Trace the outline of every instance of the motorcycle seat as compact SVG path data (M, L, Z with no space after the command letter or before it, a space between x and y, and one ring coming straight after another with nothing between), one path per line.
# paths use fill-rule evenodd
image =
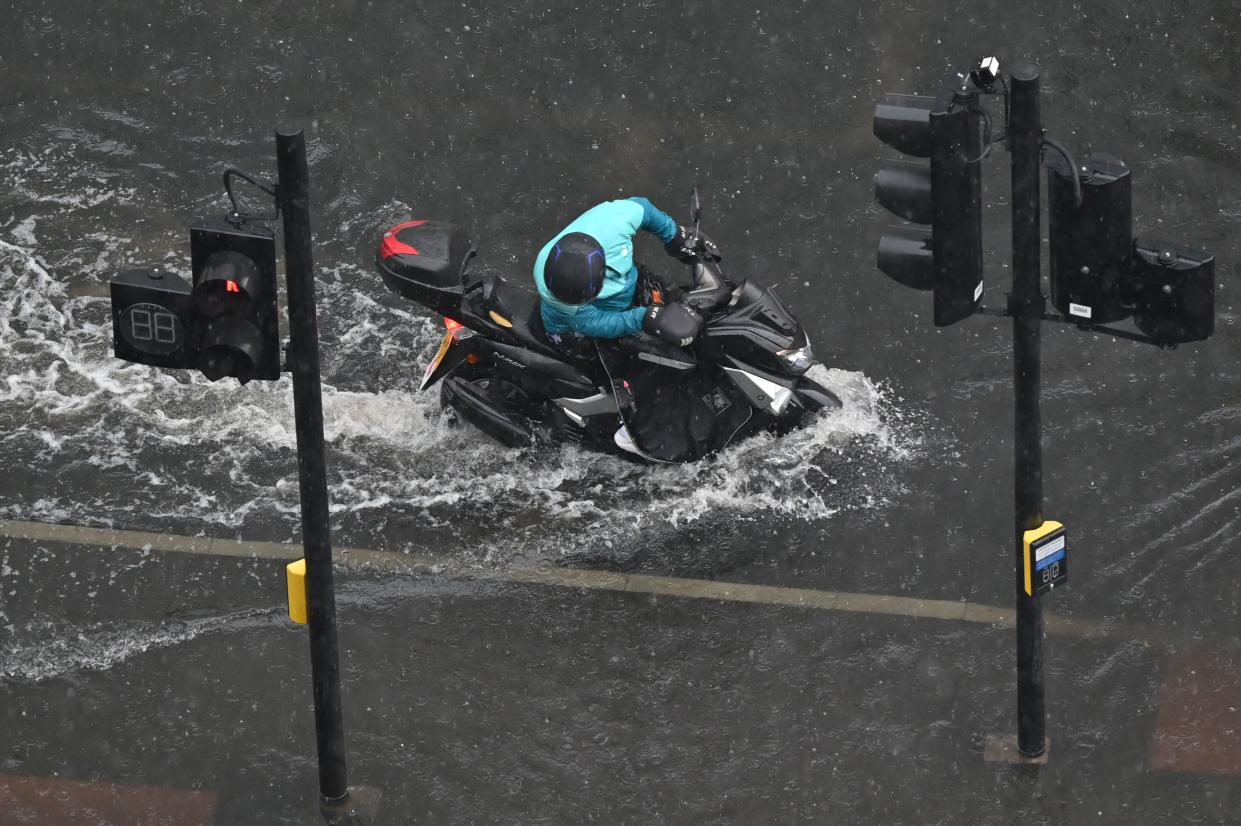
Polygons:
M542 322L539 297L511 284L498 276L490 275L483 278L481 294L483 307L493 314L492 319L502 326L508 326L512 334L524 345L538 352L558 358L560 354L547 339ZM503 321L496 319L497 314Z

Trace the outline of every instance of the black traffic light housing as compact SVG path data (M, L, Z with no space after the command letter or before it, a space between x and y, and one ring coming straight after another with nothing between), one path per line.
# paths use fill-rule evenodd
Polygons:
M1211 253L1168 242L1137 238L1134 242L1130 268L1123 286L1125 297L1133 307L1135 325L1157 344L1168 345L1204 340L1214 332L1214 298L1215 282L1214 257Z
M280 372L280 349L277 300L274 233L265 227L215 218L191 229L191 261L194 301L202 323L196 364L206 377L214 381L224 377L236 377L243 383L252 379L269 380L278 379Z
M123 271L109 283L113 324L114 354L123 360L167 368L191 368L197 364L197 327L193 322L195 311L190 285L180 277L157 268L140 268Z
M279 379L281 367L274 232L237 214L230 217L205 220L191 229L191 285L177 275L155 268L122 271L110 284L115 356L128 361L166 368L197 368L212 381L231 376L242 382Z
M946 79L937 97L886 94L875 109L873 133L889 146L913 157L930 159L926 162L891 161L874 177L877 202L914 226L895 227L881 237L878 249L878 268L903 285L934 292L934 324L945 327L971 316L977 308L983 292L980 169L983 153L977 80L968 72L958 72Z
M1132 252L1131 174L1124 162L1105 153L1094 153L1076 166L1077 184L1075 188L1067 160L1056 154L1047 159L1051 302L1061 314L1083 323L1099 324L1123 320L1131 314L1121 299L1119 284Z
M1056 157L1048 161L1050 280L1052 304L1061 314L1080 325L1090 326L1121 321L1131 317L1148 342L1166 346L1207 339L1214 330L1214 258L1210 253L1167 242L1133 237L1131 173L1123 161L1103 153L1094 153L1076 166L1078 198L1067 162Z

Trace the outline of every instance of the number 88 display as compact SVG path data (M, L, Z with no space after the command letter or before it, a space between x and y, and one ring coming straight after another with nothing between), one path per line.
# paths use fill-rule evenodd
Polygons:
M138 303L126 308L122 315L120 328L123 338L133 347L143 352L159 355L166 355L180 348L184 340L184 334L181 320L165 308L151 303Z

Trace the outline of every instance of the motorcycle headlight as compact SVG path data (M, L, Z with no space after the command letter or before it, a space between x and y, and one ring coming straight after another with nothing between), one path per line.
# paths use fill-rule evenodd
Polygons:
M802 348L779 350L777 355L782 358L795 373L804 373L814 362L813 352L809 341Z

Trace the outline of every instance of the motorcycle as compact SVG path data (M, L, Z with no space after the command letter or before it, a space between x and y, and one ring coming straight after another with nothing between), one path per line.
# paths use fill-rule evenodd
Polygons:
M462 228L451 223L426 219L404 221L383 232L375 264L387 288L443 316L447 331L421 380L420 391L441 383L441 404L506 447L521 447L541 443L571 443L588 449L657 462L694 461L756 432L794 428L812 414L841 407L839 397L804 375L815 362L805 330L773 290L747 279L736 285L723 275L718 249L701 232L702 207L696 188L691 199L692 287L678 297L703 316L702 330L689 347L676 347L646 333L613 340L590 340L576 351L555 345L543 332L538 295L495 275L473 276L469 267L477 251ZM662 304L670 291L643 270L638 301Z

